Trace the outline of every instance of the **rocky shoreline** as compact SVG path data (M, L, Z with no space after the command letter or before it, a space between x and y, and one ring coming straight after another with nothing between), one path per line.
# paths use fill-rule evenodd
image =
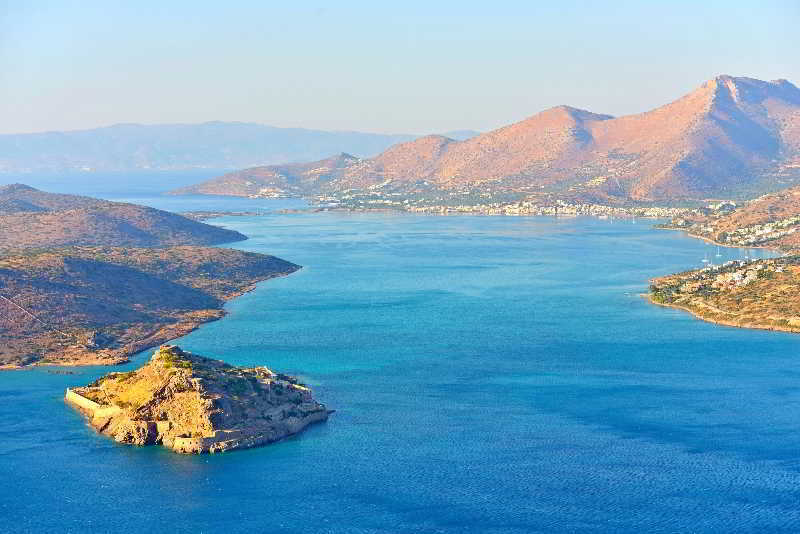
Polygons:
M784 256L786 257L744 261L730 261L723 264L652 279L648 298L651 303L683 310L704 321L735 327L800 333L800 302L795 298L800 285L800 256Z
M176 346L164 345L159 348L145 365L135 371L109 374L84 387L68 388L64 400L87 417L92 428L120 443L134 445L161 445L177 453L188 454L214 453L269 444L299 433L310 425L327 420L331 411L313 399L311 389L293 377L275 372L265 367L242 368L184 351Z

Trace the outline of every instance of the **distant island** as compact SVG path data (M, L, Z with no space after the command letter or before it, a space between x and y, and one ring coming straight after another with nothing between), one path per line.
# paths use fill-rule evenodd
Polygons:
M301 267L272 256L205 246L246 239L242 234L155 209L77 196L47 193L19 184L0 187L0 360L0 370L29 365L106 365L126 362L132 354L183 335L203 323L223 317L223 302L253 288L260 281L294 272Z
M188 454L220 452L269 444L298 433L311 424L327 420L330 411L312 398L311 389L293 377L275 372L265 367L241 368L184 351L176 346L161 346L147 363L135 371L111 373L84 387L69 388L64 400L86 415L93 429L121 443L136 445L161 445L175 452Z

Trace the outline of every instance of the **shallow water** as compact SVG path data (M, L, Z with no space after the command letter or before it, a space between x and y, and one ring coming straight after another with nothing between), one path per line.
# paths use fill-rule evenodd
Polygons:
M796 335L729 328L697 321L684 312L650 305L641 296L650 277L698 266L706 254L718 261L743 256L739 249L717 249L676 232L652 230L650 221L457 216L453 217L330 213L229 217L216 221L252 237L236 247L274 254L305 266L292 276L266 282L228 305L229 315L179 340L183 348L243 365L263 364L300 375L337 414L299 437L268 447L213 456L183 457L162 450L121 446L95 434L61 401L65 386L84 383L108 369L79 369L76 375L55 375L41 369L0 374L0 463L2 531L110 531L138 528L184 532L592 532L795 532L800 530L800 385Z

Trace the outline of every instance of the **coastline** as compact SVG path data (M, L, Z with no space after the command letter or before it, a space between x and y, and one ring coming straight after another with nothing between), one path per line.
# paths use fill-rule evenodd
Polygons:
M683 228L663 226L655 225L653 228L660 230L679 231L683 232L686 236L702 240L720 247L746 249L754 249L769 250L781 254L786 254L786 251L774 246L759 245L747 246L732 244L720 243L711 238L695 234L692 233Z
M671 303L663 303L654 301L651 294L641 294L642 297L647 299L652 304L663 307L681 310L688 313L697 319L709 323L736 328L762 330L792 333L800 333L800 328L795 328L772 326L745 324L736 323L731 321L717 320L704 317L694 310L685 306Z
M176 322L164 325L154 330L142 337L129 342L117 349L102 349L98 351L90 351L84 348L72 347L62 351L51 353L47 357L54 355L71 358L63 362L55 361L38 361L24 365L8 364L0 365L0 371L26 370L36 367L61 367L114 366L129 363L133 355L189 334L203 325L224 318L228 312L223 308L208 308L210 309L189 312L178 318ZM240 290L225 295L221 298L226 303L256 289L259 283L276 278L287 276L294 273L302 267L289 272L272 274Z

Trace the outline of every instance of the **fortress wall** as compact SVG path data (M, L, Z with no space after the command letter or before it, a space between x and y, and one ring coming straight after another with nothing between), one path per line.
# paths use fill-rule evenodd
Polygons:
M65 401L73 405L91 417L110 417L120 412L120 408L113 406L107 406L101 405L77 393L68 387L65 396Z

